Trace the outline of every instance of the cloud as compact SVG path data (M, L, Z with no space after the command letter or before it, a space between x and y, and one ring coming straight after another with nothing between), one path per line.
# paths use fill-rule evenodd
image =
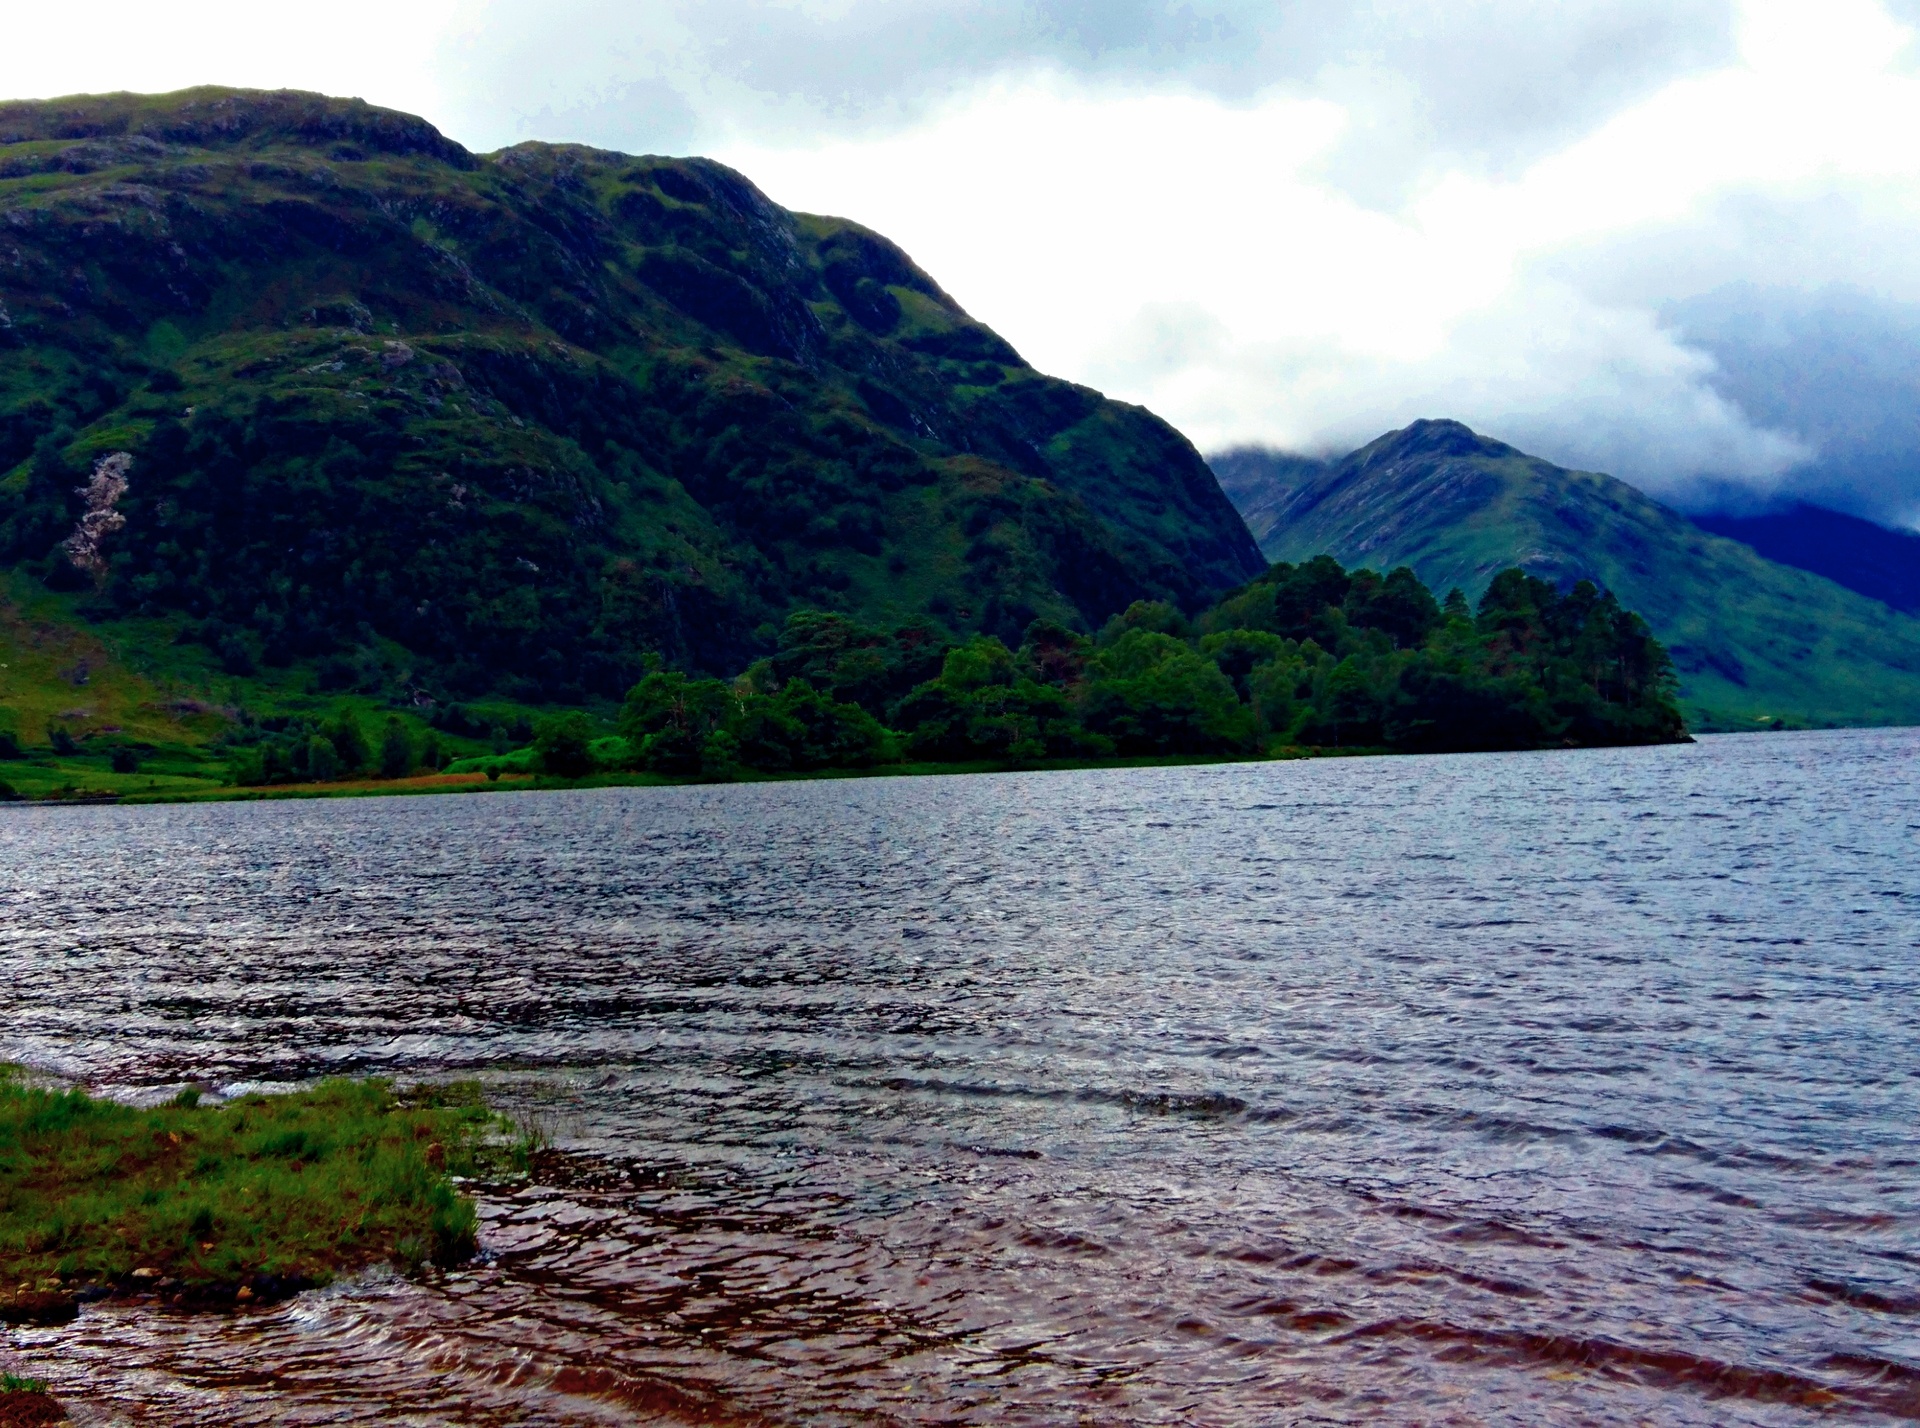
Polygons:
M644 94L646 103L585 116L591 142L648 150L684 134L696 145L874 135L917 124L980 85L1019 75L1054 74L1137 92L1174 89L1240 105L1280 87L1300 97L1335 97L1358 119L1327 179L1377 195L1395 193L1439 161L1499 172L1537 156L1674 77L1726 60L1733 53L1732 0L1566 0L1547 8L1527 0L1289 0L710 0L548 0L465 0L448 28L461 82L448 87L446 116L462 139L486 147L549 134L549 120L571 112L557 96ZM661 125L659 115L683 110L696 122Z
M0 94L13 99L125 90L159 92L205 84L300 88L356 96L430 116L447 112L450 97L439 66L421 59L436 54L457 12L459 0L334 0L326 5L263 5L244 0L197 0L165 5L104 0L77 8L17 1L5 10L5 45L0 47Z
M1714 356L1713 387L1756 419L1801 433L1813 448L1808 458L1782 474L1771 492L1910 525L1920 522L1920 302L1897 302L1844 285L1810 292L1737 285L1674 304L1666 315L1691 343ZM1708 490L1699 497L1711 503L1729 493Z
M1671 79L1511 172L1491 164L1436 164L1398 201L1329 177L1374 117L1340 98L1281 85L1240 103L1201 91L1155 92L1055 70L983 83L918 123L884 134L795 145L740 141L721 150L787 204L853 213L894 236L1037 363L1155 408L1207 448L1255 440L1306 450L1352 444L1418 416L1455 415L1566 463L1610 470L1680 500L1731 480L1757 491L1794 489L1792 473L1816 463L1834 431L1731 380L1738 340L1691 339L1675 305L1738 284L1790 293L1847 280L1920 300L1913 236L1920 198L1920 84L1901 66L1911 36L1876 5L1838 1L1821 9L1759 2L1744 9L1737 54L1716 67ZM1920 490L1893 481L1856 503L1886 517Z
M537 137L653 152L707 152L735 164L790 207L850 215L891 235L1040 366L1156 408L1207 447L1254 440L1315 449L1358 441L1419 415L1454 415L1568 463L1610 469L1679 500L1723 490L1810 492L1880 518L1920 518L1920 430L1903 423L1905 376L1848 387L1846 370L1901 372L1920 330L1874 314L1920 300L1920 82L1913 36L1920 0L1374 0L420 0L401 6L342 0L324 10L197 0L166 6L101 0L82 31L57 7L17 7L0 60L0 90L24 95L213 82L311 87L421 112L477 150ZM1784 362L1826 374L1790 401Z

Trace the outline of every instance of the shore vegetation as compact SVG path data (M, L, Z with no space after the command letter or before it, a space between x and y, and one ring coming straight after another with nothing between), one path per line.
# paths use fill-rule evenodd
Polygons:
M726 679L653 661L620 702L567 708L375 698L288 689L233 689L221 729L198 742L69 736L52 720L46 747L0 739L0 801L167 801L215 797L314 797L869 774L927 774L1371 753L1483 751L1664 743L1687 738L1667 653L1636 614L1585 582L1566 590L1515 569L1499 574L1474 606L1457 591L1440 600L1406 568L1382 574L1321 558L1278 565L1195 614L1164 602L1136 601L1092 634L1036 619L1013 645L992 634L956 635L924 616L886 627L827 610L799 610L768 636L773 651Z
M475 1252L476 1209L455 1178L504 1167L514 1142L471 1084L419 1088L402 1096L385 1080L332 1080L289 1094L247 1095L213 1105L190 1089L163 1106L144 1108L36 1084L9 1068L0 1080L0 1319L64 1318L84 1299L147 1291L184 1303L232 1303L273 1297L382 1260L409 1267L460 1262Z
M1340 750L1427 752L1644 744L1685 739L1667 655L1636 615L1587 583L1566 591L1512 569L1495 580L1474 610L1456 590L1442 603L1407 570L1350 572L1324 556L1299 566L1280 564L1191 619L1169 603L1137 601L1090 638L1051 621L1034 621L1016 648L989 634L952 642L922 621L883 631L828 612L789 618L775 653L728 681L657 669L632 687L618 717L619 740L594 741L577 718L567 739L546 725L514 771L566 775L593 763L690 778L880 767L898 763L1019 765L1152 758L1245 758Z

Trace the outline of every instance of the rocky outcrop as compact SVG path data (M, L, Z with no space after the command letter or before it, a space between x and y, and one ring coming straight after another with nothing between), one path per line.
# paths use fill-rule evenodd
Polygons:
M126 518L115 508L128 489L132 457L128 452L115 452L97 459L86 485L75 490L85 503L86 509L62 547L73 567L99 579L105 575L108 566L101 546L108 537L126 526Z

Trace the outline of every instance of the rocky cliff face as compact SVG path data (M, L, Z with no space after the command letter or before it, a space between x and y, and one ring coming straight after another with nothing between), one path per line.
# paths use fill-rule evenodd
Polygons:
M651 652L694 667L730 668L765 644L769 624L801 605L1014 633L1037 615L1089 626L1139 596L1196 605L1263 566L1244 525L1191 445L1150 414L1036 372L889 241L849 221L787 213L722 165L544 144L473 156L413 117L318 95L208 91L0 105L0 558L85 592L96 618L154 615L193 621L271 663L320 658L347 645L397 641L455 693L491 688L555 698L620 688ZM76 564L60 548L88 512L88 471L109 452L129 453L112 529Z

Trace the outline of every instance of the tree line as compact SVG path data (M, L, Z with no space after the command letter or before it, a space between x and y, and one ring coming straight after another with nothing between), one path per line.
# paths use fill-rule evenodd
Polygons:
M421 771L436 771L450 762L450 752L433 729L418 740L398 717L389 715L375 737L369 735L355 710L345 706L326 719L297 716L275 718L239 732L229 759L229 777L233 783L249 786L317 782L372 776L390 779L403 778Z
M777 772L909 762L1028 762L1137 756L1256 756L1290 748L1366 748L1428 752L1657 743L1685 738L1668 656L1640 618L1585 581L1566 591L1514 568L1497 576L1475 610L1457 589L1441 602L1409 571L1349 571L1324 555L1298 566L1281 563L1192 619L1166 603L1136 602L1091 638L1044 619L1031 624L1017 649L988 634L954 643L925 621L883 631L831 613L803 612L788 618L776 652L729 681L661 669L642 678L626 697L618 722L630 766L676 776L723 777L737 770ZM555 771L583 766L585 729L542 729L542 756Z
M1260 757L1298 748L1430 752L1647 744L1685 739L1669 657L1641 619L1586 581L1565 591L1515 568L1499 573L1475 608L1457 589L1440 602L1409 569L1348 571L1327 555L1296 565L1281 563L1193 618L1166 603L1136 602L1092 636L1036 619L1016 648L987 633L957 641L924 618L883 629L834 613L804 610L787 618L774 651L729 680L656 666L630 689L618 713L616 740L581 711L515 727L537 771L567 779L623 769L697 779L909 764L1021 764L1134 757ZM289 719L236 756L236 782L275 783L377 774L390 777L443 766L450 755L432 731L418 744L397 718L371 739L349 709L325 721ZM469 737L488 726L457 704L440 709L434 722ZM507 729L492 727L492 750L506 750Z

